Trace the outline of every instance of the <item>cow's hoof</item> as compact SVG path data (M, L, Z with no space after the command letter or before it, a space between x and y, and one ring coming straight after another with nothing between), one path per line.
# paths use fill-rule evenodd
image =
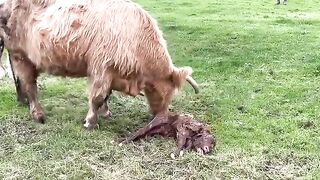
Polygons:
M97 123L93 124L88 122L85 122L84 127L84 128L88 130L99 129L99 124Z
M43 124L45 123L45 114L42 112L34 112L32 115L35 122Z
M23 95L18 95L17 100L17 101L19 104L20 105L25 106L29 106L29 103L27 98Z
M0 66L0 79L2 79L6 74L5 69L4 68Z
M108 110L108 111L100 114L100 116L106 119L106 120L112 117L112 115L111 111Z
M18 104L22 106L29 106L28 100L26 99L17 99Z

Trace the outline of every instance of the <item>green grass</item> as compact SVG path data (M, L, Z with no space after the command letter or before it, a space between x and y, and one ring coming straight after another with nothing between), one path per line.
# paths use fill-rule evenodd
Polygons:
M211 126L218 140L216 151L208 156L200 156L195 153L188 153L180 159L172 160L169 155L175 149L175 141L158 138L154 138L121 147L111 142L120 136L130 133L147 122L148 116L147 104L143 98L133 98L116 95L112 96L110 104L114 116L108 121L100 120L100 129L89 132L83 129L81 123L87 112L87 83L85 79L65 79L43 76L39 81L41 85L40 99L48 117L45 125L36 124L30 118L27 108L16 105L14 85L9 79L0 80L0 178L17 179L31 178L36 179L81 179L85 178L102 179L209 179L218 178L283 179L301 177L305 179L320 179L320 173L320 52L320 15L319 2L311 0L290 0L287 6L275 6L272 0L251 1L247 0L227 0L221 1L199 0L160 0L156 1L138 0L153 16L157 18L168 42L169 50L177 66L190 65L194 70L194 77L201 85L201 94L195 95L189 86L185 86L175 99L172 105L174 111L191 113Z

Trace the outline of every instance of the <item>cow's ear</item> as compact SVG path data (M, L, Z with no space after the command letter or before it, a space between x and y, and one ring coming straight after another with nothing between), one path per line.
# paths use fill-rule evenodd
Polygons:
M28 0L14 0L12 4L12 7L13 9L26 6L28 2Z
M172 74L172 80L175 86L179 88L180 88L185 81L186 81L187 77L191 75L192 73L193 72L191 67L183 67L181 68L175 68L175 69Z
M0 7L1 9L4 5L6 1L7 0L0 0Z

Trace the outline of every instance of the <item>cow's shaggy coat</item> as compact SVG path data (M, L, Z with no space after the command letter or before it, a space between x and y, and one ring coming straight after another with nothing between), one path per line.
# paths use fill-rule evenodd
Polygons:
M60 76L79 77L89 76L90 86L89 109L86 119L86 127L96 127L97 112L100 107L107 107L103 100L110 94L113 89L135 96L142 90L144 90L154 116L166 114L174 92L187 79L195 88L195 83L190 76L192 72L191 67L179 68L174 66L167 49L166 43L156 21L144 10L138 5L128 0L7 0L0 8L1 30L0 34L12 56L14 66L21 81L23 89L26 94L30 104L30 109L34 119L41 122L45 116L36 96L36 80L39 73L44 72Z

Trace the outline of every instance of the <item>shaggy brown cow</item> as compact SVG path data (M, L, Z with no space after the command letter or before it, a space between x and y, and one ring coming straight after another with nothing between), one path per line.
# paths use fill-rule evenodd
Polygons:
M61 76L76 77L88 77L90 84L89 107L84 126L88 128L97 127L98 109L102 107L107 111L103 114L108 114L108 107L104 100L111 93L112 89L119 90L135 97L143 89L148 100L154 120L160 117L167 117L168 107L172 100L175 90L181 87L186 80L198 91L197 84L191 77L192 71L191 67L178 68L174 66L167 49L166 43L156 21L144 10L138 5L128 0L6 0L0 7L0 35L11 55L15 71L20 80L23 91L27 96L32 117L39 122L44 122L44 112L37 98L37 91L36 80L39 74L43 72Z

